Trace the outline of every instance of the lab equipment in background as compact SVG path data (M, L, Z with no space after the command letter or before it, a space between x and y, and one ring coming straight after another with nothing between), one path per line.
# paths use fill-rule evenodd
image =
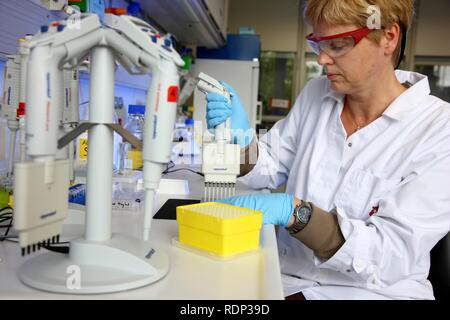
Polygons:
M121 291L147 285L164 277L169 270L169 257L164 251L147 241L153 212L154 197L165 165L170 161L172 132L175 120L179 81L179 69L184 63L171 44L170 39L162 36L149 24L133 17L105 14L105 21L101 24L96 14L80 15L78 28L69 28L67 20L57 21L42 27L40 32L25 43L30 55L27 71L27 153L31 161L16 163L14 190L15 198L14 225L19 234L19 241L24 253L29 254L44 243L57 241L68 207L67 199L69 182L68 161L64 159L64 146L85 130L89 130L85 237L71 241L69 255L63 255L50 252L34 256L23 262L18 275L24 283L32 287L48 291L83 294ZM130 74L152 74L152 81L147 102L148 127L145 129L143 186L145 194L143 240L111 233L112 190L113 130L117 131L123 136L127 136L122 127L113 123L115 59L125 67ZM72 132L59 138L59 127L63 111L63 78L62 65L65 69L74 68L90 55L90 99L89 122L82 123ZM74 291L67 283L67 267L78 265L83 273L81 287ZM130 138L133 144L139 144L135 137Z
M138 212L142 209L145 197L143 185L143 170L125 170L122 172L116 171L113 177L113 189L112 206L113 210L118 211L128 211L132 210Z
M144 197L145 193L143 188L142 179L139 181L123 182L115 182L113 185L113 196L112 209L118 211L131 211L139 214L143 206Z
M10 185L5 185L1 178L0 180L0 209L7 207L13 207L13 187Z
M117 117L117 121L114 121L117 123L122 126L125 124L127 115L125 108L123 97L121 97L115 96L114 101L115 116Z
M78 136L77 141L77 148L76 152L77 156L77 160L81 163L80 166L84 166L84 168L87 164L88 148L88 136L87 132L84 132Z
M193 53L191 48L183 48L181 51L181 55L183 60L185 63L183 70L185 72L189 72L191 68L191 66L193 59Z
M193 139L194 131L194 120L191 118L189 118L185 120L185 124L189 139Z
M179 230L179 240L174 240L174 244L196 249L206 253L210 257L222 259L229 259L246 252L258 249L259 245L260 231L262 224L262 213L259 211L251 210L224 204L212 202L203 203L177 207L176 211Z
M186 122L189 118L182 112L177 118L175 125L175 129L173 135L173 142L179 142L184 140L188 138L188 132L186 129Z
M9 200L9 192L7 190L0 186L0 209L1 209L8 206Z
M195 139L194 132L194 120L183 116L179 118L184 120L184 125L179 122L177 123L176 128L174 132L174 145L172 151L174 159L171 161L176 161L176 157L192 156L196 156L200 154L200 148L198 144Z
M128 170L135 170L142 169L143 164L142 157L142 151L135 148L127 141L123 140L120 146L120 157L119 174L124 174ZM142 141L143 137L144 126L145 106L143 105L129 105L128 112L128 120L125 128L138 139Z
M144 200L144 192L142 183L142 179L135 179L136 175L132 177L124 178L119 181L115 181L113 184L113 192L112 209L115 211L131 211L139 213ZM77 204L82 206L86 205L86 183L77 183L69 188L69 203Z
M20 161L25 161L25 142L26 138L25 125L25 117L26 99L25 101L27 64L29 57L29 51L24 47L25 42L29 40L31 36L27 36L18 40L19 46L16 54L7 56L7 60L4 77L5 80L3 94L3 100L0 104L0 115L7 120L7 125L10 132L8 168L7 174L4 183L12 186L13 180L15 153L16 147L17 133L19 133L19 157Z
M3 96L3 100L0 106L0 115L6 119L8 127L10 131L9 154L7 175L6 179L12 184L15 154L16 138L19 129L19 161L25 162L26 146L26 132L25 128L26 122L26 99L27 71L30 52L26 43L33 37L29 35L19 40L19 47L16 55L9 55L5 70L5 82ZM79 75L78 68L74 68L67 70L63 70L63 75L64 90L62 94L64 107L62 113L59 113L60 121L59 129L61 135L74 129L79 124ZM70 143L67 151L69 160L70 180L74 182L74 164L75 142Z
M41 4L50 10L54 11L52 10L59 11L64 9L64 8L67 4L67 0L40 0Z
M69 203L74 203L85 206L86 202L86 184L77 183L79 184L74 185L69 188L69 194L68 199Z
M88 132L86 131L80 134L75 140L75 147L76 145L75 154L74 169L75 181L85 183L86 181L87 172L88 154Z
M141 8L139 3L135 1L130 1L128 6L127 7L127 11L130 16L135 16L139 18L139 16L141 12Z
M203 47L197 47L197 59L208 59L233 60L250 61L259 60L261 56L261 42L260 35L254 34L227 34L227 38L226 45L218 48L211 49Z
M19 127L19 121L17 111L19 104L20 76L21 60L19 55L7 56L6 66L4 72L4 79L3 98L0 104L0 116L7 120L7 124L9 131L9 138L8 167L6 175L3 179L3 183L12 186L13 166L15 155L15 149L17 134Z
M202 169L205 179L204 201L206 202L229 197L235 195L235 186L237 177L240 172L240 146L236 144L231 143L231 118L229 117L225 122L217 126L214 131L214 141L208 143L203 141L202 162ZM198 77L198 81L197 86L199 90L205 94L213 92L223 95L226 99L230 100L230 94L217 80L201 72Z
M200 154L200 149L195 139L194 120L191 118L189 118L185 120L186 139L182 141L184 153L182 154L189 155L196 155Z
M71 7L74 7L82 13L90 13L97 14L102 22L104 20L105 4L105 0L69 0L68 3ZM60 2L62 1L60 0L56 0ZM67 2L67 0L64 1Z
M182 107L186 104L188 100L192 95L195 89L197 81L195 77L188 77L181 91L179 96L178 105Z

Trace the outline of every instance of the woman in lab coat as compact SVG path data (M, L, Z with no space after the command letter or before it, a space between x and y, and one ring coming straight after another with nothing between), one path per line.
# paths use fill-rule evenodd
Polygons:
M225 84L234 94L230 103L216 93L208 95L207 117L208 127L213 128L231 114L235 142L241 144L242 156L257 155L257 161L242 166L242 181L255 188L277 188L286 182L286 193L262 194L239 196L223 200L223 202L263 211L263 223L279 225L278 246L285 295L289 298L324 299L434 299L432 286L427 279L430 266L430 251L450 229L450 105L431 95L427 77L417 73L395 70L401 58L407 31L413 18L413 0L374 0L375 6L370 6L367 0L308 0L304 18L314 29L308 39L327 75L309 82L302 91L288 116L279 122L259 141L252 135L237 134L249 128L247 117L235 91Z

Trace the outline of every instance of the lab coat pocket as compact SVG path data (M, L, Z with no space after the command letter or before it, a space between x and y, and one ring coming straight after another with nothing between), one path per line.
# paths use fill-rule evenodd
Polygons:
M376 173L360 169L354 171L350 176L347 183L348 185L344 194L343 204L347 207L349 216L353 218L362 219L367 219L377 211L380 200L384 199L394 192L401 182L403 178L387 178L381 173Z

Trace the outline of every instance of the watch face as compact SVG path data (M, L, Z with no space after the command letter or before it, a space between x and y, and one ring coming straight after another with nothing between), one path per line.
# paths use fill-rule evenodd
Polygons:
M300 221L305 224L308 223L310 215L311 210L308 207L304 206L300 208L298 212L298 216Z

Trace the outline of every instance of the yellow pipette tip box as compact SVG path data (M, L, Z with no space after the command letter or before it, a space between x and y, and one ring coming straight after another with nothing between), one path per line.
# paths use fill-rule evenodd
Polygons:
M246 252L259 249L260 230L262 226L262 213L259 211L246 209L231 205L213 202L207 202L193 205L180 206L176 208L178 227L179 225L179 236L178 240L181 245L208 252L213 254L220 258L228 258Z

